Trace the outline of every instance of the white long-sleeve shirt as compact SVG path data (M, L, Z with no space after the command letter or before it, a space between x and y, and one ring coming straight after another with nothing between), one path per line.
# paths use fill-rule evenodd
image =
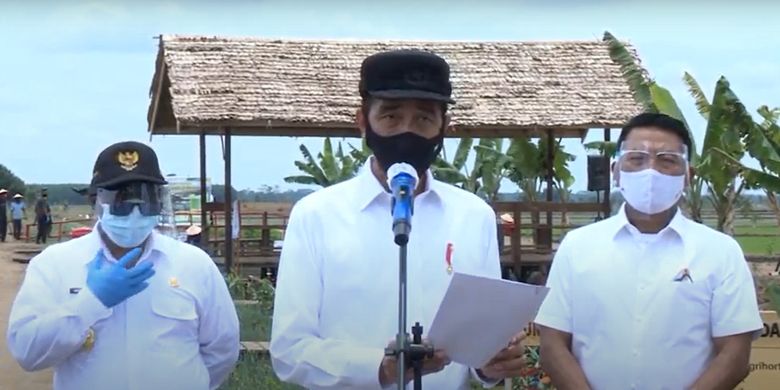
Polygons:
M285 235L278 276L270 352L276 374L283 380L312 389L380 389L378 374L385 348L397 333L399 249L393 240L390 196L371 173L368 163L356 178L321 190L302 199L293 208ZM452 271L497 278L501 278L495 213L487 203L472 194L447 184L435 181L428 171L428 190L415 197L411 232L408 247L408 317L407 332L417 320L424 327L425 337L452 276L447 270L446 252L448 243L452 244ZM454 390L468 388L469 379L476 376L474 370L453 362L441 372L423 377L423 388Z
M86 285L87 266L101 249L110 263L116 261L106 249L96 230L89 235L49 247L29 263L24 281L12 307L7 336L7 344L13 356L26 371L54 368L54 390L129 390L184 389L199 390L214 389L226 379L238 358L239 346L238 318L224 280L212 260L202 250L155 233L138 262L152 261L156 272L148 281L149 285L144 291L111 308L106 308ZM84 346L91 329L95 335L91 349Z

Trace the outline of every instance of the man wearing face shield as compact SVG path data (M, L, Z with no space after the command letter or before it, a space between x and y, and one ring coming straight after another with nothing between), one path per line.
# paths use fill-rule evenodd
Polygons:
M363 102L357 113L357 124L374 154L356 177L314 193L299 201L292 210L285 235L279 267L270 351L275 372L283 380L309 388L326 389L375 389L395 387L397 365L394 358L384 356L384 349L397 333L398 248L393 239L390 195L387 184L387 169L397 163L410 164L420 177L414 201L414 225L408 242L408 317L428 330L454 271L501 279L495 218L495 213L488 204L473 194L434 179L429 168L440 150L449 119L447 108L452 102L448 63L437 55L415 50L395 50L372 55L364 60L361 70L360 93ZM519 335L485 367L467 367L450 361L443 350L423 362L423 389L468 389L471 377L491 386L505 378L519 375L525 365Z
M749 374L750 343L763 327L759 312L753 279L740 246L733 238L689 219L683 215L678 204L693 172L689 166L691 139L683 123L666 115L645 113L630 120L618 139L619 156L613 167L615 180L626 202L617 214L605 220L569 232L562 241L553 261L547 284L551 288L535 320L540 327L542 366L550 375L555 386L564 389L733 389Z
M25 278L12 308L7 337L8 348L21 366L28 371L55 368L53 389L215 389L227 378L238 357L239 340L237 315L223 278L210 258L201 250L153 231L163 213L165 181L160 171L156 155L148 146L135 142L122 142L107 147L96 160L91 188L95 193L95 208L98 221L91 233L77 239L50 246L29 262Z

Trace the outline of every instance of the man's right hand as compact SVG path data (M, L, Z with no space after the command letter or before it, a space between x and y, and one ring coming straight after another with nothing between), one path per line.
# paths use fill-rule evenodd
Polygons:
M123 256L117 263L104 265L105 258L101 249L89 265L87 280L87 286L93 293L106 307L110 308L122 302L132 296L144 290L149 284L145 281L155 274L150 261L144 262L129 269L125 268L128 263L137 259L141 252L141 248L134 248Z
M379 380L382 387L397 383L398 369L397 360L395 356L385 356L380 364L379 373ZM423 360L422 371L422 376L441 371L451 362L443 350L435 350L432 358L426 358ZM414 379L413 368L407 367L404 377L405 385ZM396 344L394 340L388 344L388 348L394 348Z

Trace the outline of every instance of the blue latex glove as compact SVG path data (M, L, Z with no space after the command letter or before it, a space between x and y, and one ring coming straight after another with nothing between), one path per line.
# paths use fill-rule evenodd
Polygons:
M126 270L126 265L137 258L141 252L141 248L134 248L126 254L114 264L104 264L105 258L101 249L90 264L87 277L87 286L93 293L106 307L110 308L122 302L132 296L144 290L148 285L147 281L155 272L152 268L152 263L147 261Z

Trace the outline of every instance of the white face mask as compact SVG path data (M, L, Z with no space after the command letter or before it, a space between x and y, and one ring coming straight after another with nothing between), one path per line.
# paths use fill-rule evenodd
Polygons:
M116 216L109 213L109 205L105 204L101 206L103 210L100 220L100 224L103 230L114 243L123 248L133 248L142 244L151 234L158 223L158 216L145 216L141 214L138 207L134 207L131 213L127 216Z
M665 175L653 169L646 169L638 172L631 172L621 171L619 179L620 184L619 186L621 193L628 204L641 213L650 215L660 213L669 209L676 205L683 193L686 175L675 176Z

